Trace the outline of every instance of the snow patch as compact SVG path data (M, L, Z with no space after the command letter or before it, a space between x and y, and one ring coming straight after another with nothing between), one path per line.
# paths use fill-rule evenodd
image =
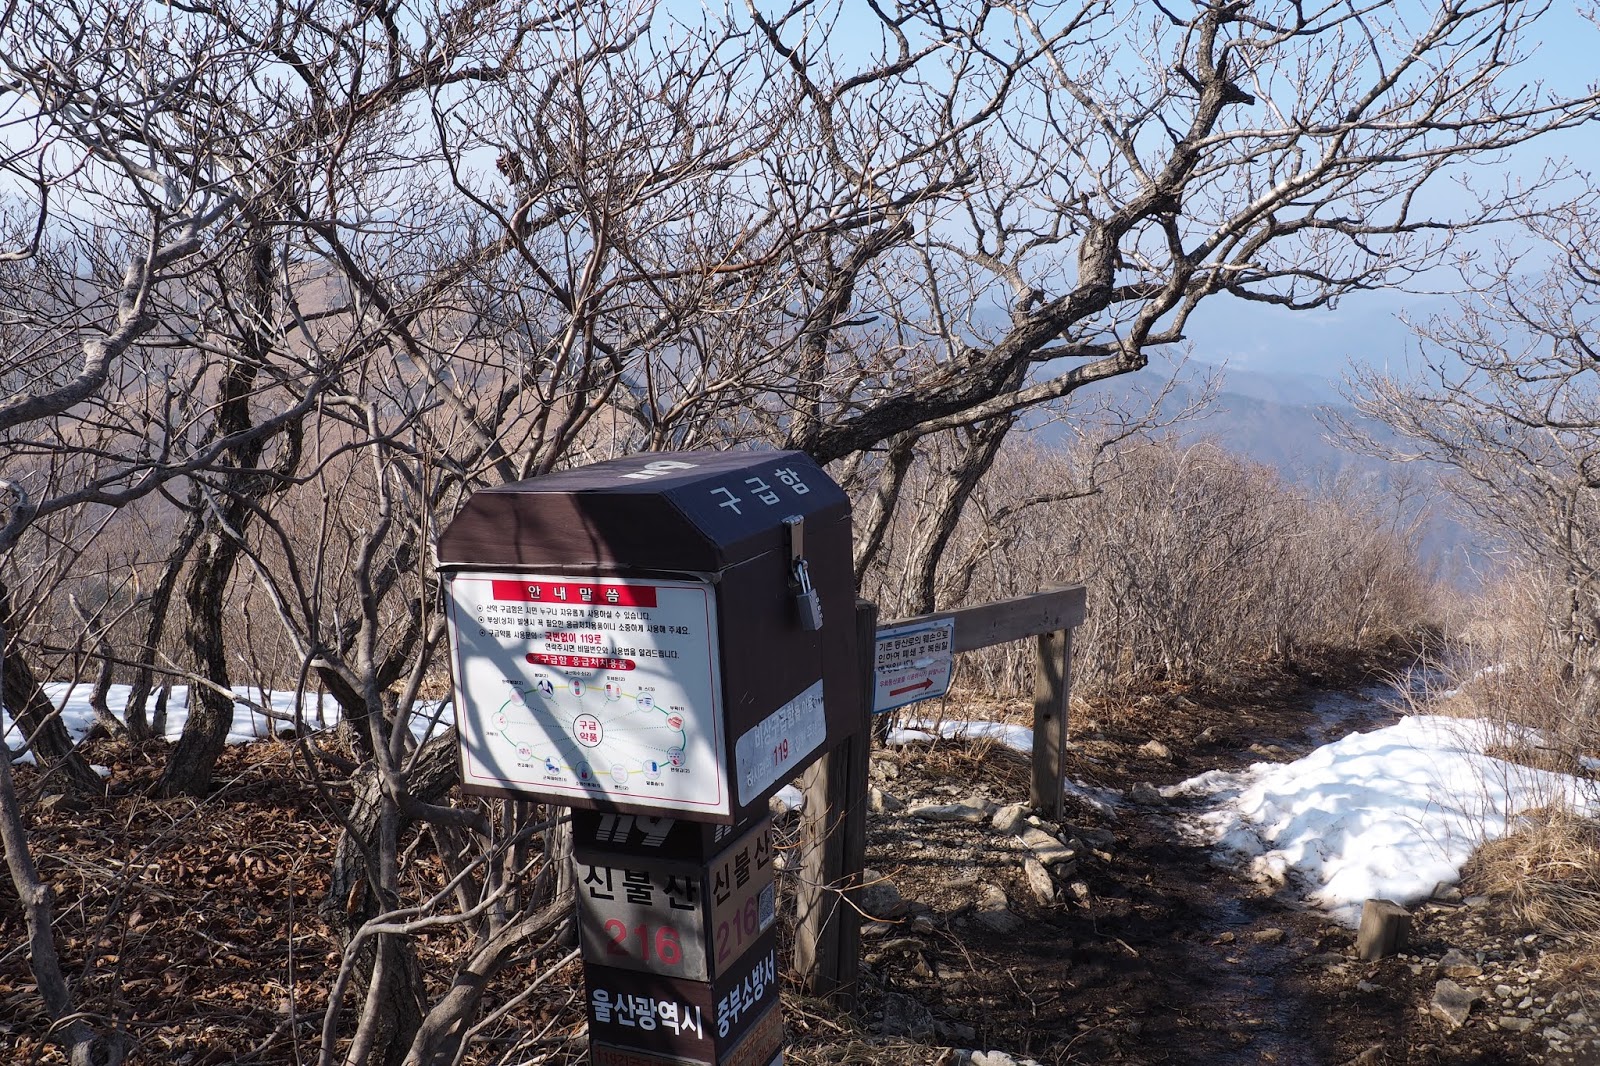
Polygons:
M1414 716L1370 733L1354 733L1291 763L1259 763L1237 773L1214 771L1188 779L1174 793L1209 802L1188 824L1191 833L1246 864L1261 881L1295 884L1310 901L1349 926L1357 925L1366 898L1388 898L1404 904L1427 898L1437 884L1458 882L1462 866L1477 847L1512 830L1518 814L1559 800L1588 813L1600 813L1595 796L1576 778L1533 769L1484 755L1485 740L1495 734L1487 723L1439 716Z

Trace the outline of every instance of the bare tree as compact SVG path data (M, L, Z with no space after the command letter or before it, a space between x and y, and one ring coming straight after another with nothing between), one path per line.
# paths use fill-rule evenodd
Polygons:
M0 550L14 570L53 516L159 499L172 537L147 559L133 651L104 650L137 677L160 666L205 691L163 785L170 792L204 792L234 701L224 606L238 597L283 631L285 688L323 684L340 702L360 764L335 881L347 962L333 1001L363 997L352 1032L330 1007L319 1053L353 1062L453 1058L471 1035L483 988L511 958L545 951L559 924L526 846L541 820L449 799L449 741L418 741L441 632L429 544L467 492L585 460L639 449L781 442L882 477L870 528L886 530L908 469L939 441L963 441L915 564L921 602L942 594L935 576L974 486L1024 412L1146 365L1151 350L1180 342L1193 309L1214 295L1317 308L1360 289L1397 283L1437 262L1457 230L1515 212L1515 198L1488 197L1453 218L1417 205L1460 165L1589 118L1596 98L1530 88L1518 65L1540 9L1516 2L1306 7L1292 4L1018 5L973 0L851 10L857 53L829 51L843 4L686 14L651 4L400 3L373 6L221 0L160 5L69 1L0 12L0 85L10 126L0 166L19 195L4 228L19 286L3 286L14 398L0 402L0 476L7 480ZM416 939L448 927L462 935L462 986L429 1003L417 967ZM415 896L405 856L424 833L447 861L448 879Z
M1565 682L1574 686L1578 716L1592 722L1600 707L1600 488L1600 221L1591 205L1575 205L1530 223L1528 236L1470 274L1471 291L1453 313L1439 315L1414 327L1422 343L1420 372L1409 380L1367 370L1353 375L1350 388L1361 411L1396 430L1404 440L1395 458L1443 464L1451 492L1468 522L1503 545L1519 566L1558 591L1549 616Z
M858 69L816 61L817 42L838 12L819 4L797 4L778 22L751 14L801 94L800 121L818 162L807 188L818 212L845 217L803 293L794 331L798 380L780 396L822 395L798 413L787 439L831 461L907 432L996 417L1145 366L1148 349L1177 342L1198 304L1220 293L1297 309L1322 306L1359 289L1394 285L1434 263L1459 228L1505 216L1516 203L1487 195L1459 217L1442 217L1424 194L1462 162L1592 116L1595 96L1565 99L1511 76L1540 8L1446 3L1322 8L1201 3L1187 9L957 5L880 20L885 49ZM884 324L866 345L849 334L868 315ZM825 313L840 292L850 292L848 316ZM848 212L823 194L834 188L852 190ZM820 348L834 353L824 366L805 354Z

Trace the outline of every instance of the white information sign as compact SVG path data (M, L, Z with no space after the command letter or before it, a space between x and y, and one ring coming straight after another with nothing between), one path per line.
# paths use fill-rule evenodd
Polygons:
M793 776L793 767L827 739L822 683L820 679L735 740L735 754L739 800L741 807L784 777Z
M604 797L650 807L727 814L714 592L708 583L678 580L592 579L530 574L462 572L449 577L449 616L464 783L550 797Z
M874 713L883 712L921 700L945 695L949 687L953 663L954 619L881 629L877 633L875 645L875 679Z

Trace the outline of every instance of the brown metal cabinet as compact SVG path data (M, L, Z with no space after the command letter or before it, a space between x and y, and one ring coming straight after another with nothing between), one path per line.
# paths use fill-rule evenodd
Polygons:
M463 785L468 791L535 798L583 809L733 824L765 811L768 797L818 756L849 723L856 689L850 511L846 495L807 455L797 452L680 452L637 455L477 492L438 539L438 562L445 575Z

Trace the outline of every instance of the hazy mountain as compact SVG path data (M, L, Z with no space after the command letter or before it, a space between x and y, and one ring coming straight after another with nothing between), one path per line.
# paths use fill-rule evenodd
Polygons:
M1339 394L1335 381L1314 375L1226 369L1191 363L1161 405L1165 415L1174 415L1203 395L1205 374L1215 374L1218 392L1201 416L1175 426L1170 432L1186 442L1213 438L1229 450L1275 468L1292 481L1325 486L1341 478L1352 478L1381 492L1397 491L1402 485L1411 487L1415 508L1427 508L1423 550L1428 562L1459 581L1470 582L1474 571L1482 568L1486 552L1476 537L1447 516L1445 502L1437 484L1439 469L1422 464L1397 464L1355 449L1352 442L1339 438L1335 414L1360 427L1378 442L1401 444L1388 427L1360 416ZM1106 383L1101 395L1131 409L1146 405L1163 383L1159 374L1134 374ZM1063 438L1061 426L1040 426L1037 432L1046 440Z

